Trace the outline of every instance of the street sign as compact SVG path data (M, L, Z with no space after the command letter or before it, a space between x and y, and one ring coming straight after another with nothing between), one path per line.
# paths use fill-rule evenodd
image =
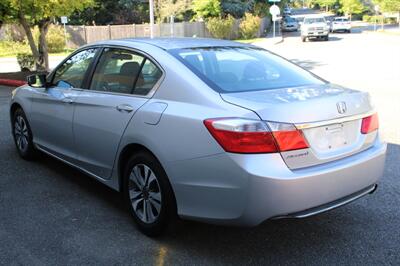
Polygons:
M281 0L268 0L268 2L275 2L273 3L277 2L281 2Z
M280 14L280 10L278 6L276 5L272 5L269 10L269 11L272 16L276 16Z
M63 24L67 24L68 22L68 17L64 16L62 16L61 19L61 23Z

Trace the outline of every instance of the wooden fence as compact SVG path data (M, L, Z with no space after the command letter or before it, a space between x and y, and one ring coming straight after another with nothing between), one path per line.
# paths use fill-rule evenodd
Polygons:
M103 40L142 37L150 37L150 28L149 24L132 24L128 25L119 25L97 26L77 26L67 25L66 28L69 38L67 45L68 48L76 48L83 45ZM154 25L154 36L157 37L212 37L206 27L205 22L182 22L173 24L173 30L171 24L166 23ZM0 40L6 38L6 29L7 27L12 34L12 38L19 41L24 39L25 34L21 26L15 25L5 25L0 30ZM269 19L263 18L257 37L264 36L270 22ZM235 39L239 38L239 28L240 20L236 20L232 28L230 38Z
M103 40L129 38L150 37L150 24L132 24L130 25L119 25L97 26L68 26L66 27L69 37L68 44L68 48L76 48L83 45ZM205 22L183 22L179 23L174 23L173 25L166 23L154 25L153 31L155 37L212 37L206 27ZM269 19L263 18L259 31L257 35L259 37L264 35L269 25ZM232 30L231 39L237 39L239 36L239 28L240 20L236 20Z

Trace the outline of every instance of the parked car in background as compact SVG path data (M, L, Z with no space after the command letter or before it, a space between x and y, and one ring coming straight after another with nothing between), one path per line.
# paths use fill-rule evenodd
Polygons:
M296 19L292 17L288 16L286 16L282 19L281 26L282 31L297 31L299 29L299 25Z
M312 38L322 39L328 42L329 38L329 26L326 21L324 17L319 15L317 15L313 16L305 17L301 25L301 39L304 43L307 39Z
M332 21L331 30L333 32L341 31L350 33L351 31L351 21L346 17L337 17Z
M291 15L291 8L288 6L286 6L283 11L283 15L286 16Z
M303 218L339 207L374 191L384 168L386 144L381 141L377 115L371 104L368 93L348 89L329 83L304 69L264 49L246 44L222 40L193 38L146 38L103 41L82 47L69 56L47 76L38 74L28 78L28 84L13 91L9 110L12 131L17 151L23 159L31 159L40 151L61 160L116 190L121 191L132 216L139 229L148 235L159 235L177 216L184 218L220 224L255 226L270 218Z

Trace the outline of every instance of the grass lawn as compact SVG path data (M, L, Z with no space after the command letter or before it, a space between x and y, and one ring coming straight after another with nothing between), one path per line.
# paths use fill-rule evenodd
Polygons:
M265 38L255 38L253 39L239 40L235 40L235 41L243 43L252 43L259 42L265 40Z
M4 41L0 41L0 57L15 57L19 53L31 53L30 47L27 43L17 42ZM55 53L50 53L49 55L61 56L65 56L71 53L75 49L65 49L67 50L61 52Z

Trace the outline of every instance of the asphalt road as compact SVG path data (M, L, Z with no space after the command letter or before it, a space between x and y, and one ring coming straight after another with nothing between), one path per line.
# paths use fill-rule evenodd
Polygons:
M255 228L248 229L216 226L192 222L180 222L174 231L159 239L151 239L141 234L134 226L123 204L119 194L75 170L45 155L35 162L27 162L19 158L11 138L7 106L11 89L0 87L0 265L51 265L64 264L115 265L122 264L145 265L208 265L212 264L259 265L273 264L324 265L344 265L349 264L366 265L398 265L400 261L400 144L396 134L391 134L384 176L376 193L333 211L306 219L269 221ZM376 95L383 113L389 113L400 98L399 84L395 76L390 75L395 72L389 64L374 78L369 74L361 76L345 74L348 69L359 68L363 69L365 61L358 62L351 54L358 54L356 46L351 46L353 35L342 35L340 41L302 43L296 38L285 40L284 44L274 46L274 50L302 63L309 61L312 70L329 78L344 74L347 83L368 83L361 89L371 90ZM393 124L385 130L392 132L398 130L399 120L395 121L397 114L384 116ZM343 47L341 41L346 41L346 60L342 62L336 57ZM385 75L385 89L367 85L378 84L379 75ZM326 43L332 46L331 56L323 56ZM389 49L384 44L379 44L380 49ZM344 69L337 69L340 62ZM365 43L373 42L366 37ZM384 60L396 59L392 56ZM377 58L372 58L372 63L376 62ZM362 82L358 79L368 79Z

